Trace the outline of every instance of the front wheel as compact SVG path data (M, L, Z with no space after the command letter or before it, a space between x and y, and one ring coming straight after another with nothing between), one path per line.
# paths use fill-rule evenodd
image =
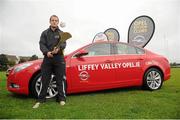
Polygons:
M33 80L31 84L31 91L32 95L36 97L37 98L41 91L42 87L41 74L38 74ZM46 98L52 98L56 96L58 94L57 89L55 75L51 75L51 78L50 83L47 90L47 94Z
M143 87L150 90L155 90L160 89L163 83L163 76L160 70L159 70L155 68L151 68L148 70L147 71L144 76L144 80L143 83L144 81Z

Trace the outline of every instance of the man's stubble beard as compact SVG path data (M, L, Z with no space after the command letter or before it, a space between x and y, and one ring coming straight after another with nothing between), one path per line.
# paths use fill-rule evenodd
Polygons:
M51 26L51 28L55 29L59 27L57 26Z

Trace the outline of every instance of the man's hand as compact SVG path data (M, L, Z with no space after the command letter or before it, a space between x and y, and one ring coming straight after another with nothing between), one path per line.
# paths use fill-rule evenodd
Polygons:
M52 58L53 56L52 52L48 52L47 55L48 58Z
M57 54L58 53L60 49L55 47L53 51L50 53L54 54Z

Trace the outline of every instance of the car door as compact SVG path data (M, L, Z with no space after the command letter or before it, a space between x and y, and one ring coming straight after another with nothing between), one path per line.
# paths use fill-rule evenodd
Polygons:
M88 52L88 55L77 57L73 56L71 60L71 66L70 64L71 70L72 75L73 73L72 88L81 91L96 90L105 88L108 85L113 81L115 80L114 72L116 71L112 70L110 65L111 65L114 59L114 57L115 56L111 55L111 44L109 43L98 43L85 47L87 48L82 48Z
M117 64L118 63L120 67L116 70L115 75L116 73L116 81L125 85L126 86L140 84L142 82L143 76L144 73L142 68L144 64L145 54L143 49L137 48L136 47L121 43L116 43L115 45L114 43L115 57L115 64Z

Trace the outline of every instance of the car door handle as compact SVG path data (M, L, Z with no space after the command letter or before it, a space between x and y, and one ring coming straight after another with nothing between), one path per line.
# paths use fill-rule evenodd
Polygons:
M139 58L136 60L145 60L143 58Z
M107 60L103 62L107 63L112 63L112 61L110 60Z

